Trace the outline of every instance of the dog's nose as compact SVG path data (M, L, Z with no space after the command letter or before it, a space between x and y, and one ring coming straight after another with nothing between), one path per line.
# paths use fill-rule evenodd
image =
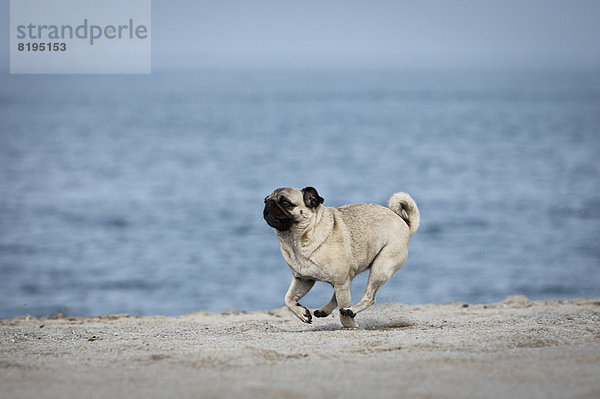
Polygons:
M275 201L272 199L270 199L265 202L265 212L269 212L275 205Z

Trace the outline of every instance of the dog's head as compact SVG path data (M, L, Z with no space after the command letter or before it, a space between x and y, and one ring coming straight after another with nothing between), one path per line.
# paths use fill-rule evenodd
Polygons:
M286 187L277 189L265 198L265 207L263 213L264 218L269 225L279 231L287 231L291 229L295 226L303 227L307 225L315 212L324 201L313 187L307 187L303 189L291 188Z

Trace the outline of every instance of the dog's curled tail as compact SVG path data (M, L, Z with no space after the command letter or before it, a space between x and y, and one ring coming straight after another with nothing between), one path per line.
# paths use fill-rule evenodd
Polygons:
M407 224L409 228L411 237L417 230L420 223L420 214L416 204L409 194L402 192L398 192L391 196L388 202L388 207L402 218Z

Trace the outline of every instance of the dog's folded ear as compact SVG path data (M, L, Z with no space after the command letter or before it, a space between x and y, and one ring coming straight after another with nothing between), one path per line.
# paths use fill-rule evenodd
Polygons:
M323 203L324 199L320 197L316 189L312 187L306 187L302 189L303 195L303 199L306 206L310 208L314 208Z

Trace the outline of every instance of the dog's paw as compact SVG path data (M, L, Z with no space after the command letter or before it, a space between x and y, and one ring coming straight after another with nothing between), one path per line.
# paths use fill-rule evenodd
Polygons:
M348 309L340 308L339 311L342 316L346 316L352 318L354 318L356 315L352 310Z
M305 309L305 311L303 315L302 321L303 321L308 324L311 324L312 322L312 316L310 312L307 308L303 308Z
M289 310L304 323L311 324L312 322L312 317L311 313L307 308L303 306L298 303L294 305L289 306Z
M316 310L313 312L315 317L320 318L327 317L329 314L321 310Z

